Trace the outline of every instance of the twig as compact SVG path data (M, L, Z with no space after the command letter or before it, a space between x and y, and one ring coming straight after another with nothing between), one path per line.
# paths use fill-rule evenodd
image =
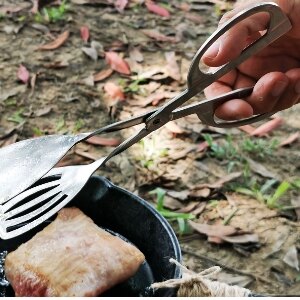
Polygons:
M213 259L200 254L198 254L190 250L183 246L181 246L182 251L183 253L191 255L200 259L202 259L208 261L213 264L216 265L220 266L222 269L234 272L238 274L245 275L250 277L257 281L258 280L270 284L272 284L273 283L263 277L258 275L254 275L248 272L238 270L232 267L228 266L225 265Z
M224 218L223 225L228 225L231 220L237 212L239 209L237 208L233 211L232 210L232 214L231 212L225 219Z

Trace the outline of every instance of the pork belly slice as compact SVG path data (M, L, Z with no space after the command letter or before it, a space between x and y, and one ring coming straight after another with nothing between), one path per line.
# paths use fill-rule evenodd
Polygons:
M6 257L5 266L5 273L15 292L15 296L97 296L106 290L134 275L146 257L134 246L100 228L77 208L64 208L58 214L57 218L43 230Z

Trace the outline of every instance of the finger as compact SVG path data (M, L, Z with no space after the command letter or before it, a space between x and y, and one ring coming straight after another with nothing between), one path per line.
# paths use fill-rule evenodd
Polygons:
M289 78L284 73L278 72L273 72L267 74L260 78L254 87L252 94L246 99L248 103L252 106L254 114L260 114L268 112L273 111L281 97L283 95L289 84Z
M219 118L220 119L229 121L232 120L237 120L251 117L253 114L253 110L252 106L245 101L240 99L234 99L224 103L215 110L215 116Z
M236 99L228 101L217 108L215 115L219 118L225 120L233 120L251 117L254 114L261 114L267 112L273 111L276 107L277 103L285 91L288 87L289 83L289 78L283 73L277 72L273 72L268 74L264 76L258 81L254 87L252 94L246 100ZM249 78L244 80L250 80Z
M288 72L284 74L289 78L289 83L288 87L284 93L277 102L275 107L273 108L277 111L286 109L293 106L295 104L299 103L300 99L300 68L299 68L288 71Z
M204 63L210 66L219 66L226 63L232 59L236 58L249 43L249 38L252 42L253 37L257 37L259 32L264 30L267 28L268 22L270 17L268 13L258 13L251 16L232 27L230 30L225 33L207 50L202 59Z
M229 92L233 90L232 89L230 86L218 81L219 82L215 82L205 89L205 95L207 99L211 99L216 97L216 96L224 94Z

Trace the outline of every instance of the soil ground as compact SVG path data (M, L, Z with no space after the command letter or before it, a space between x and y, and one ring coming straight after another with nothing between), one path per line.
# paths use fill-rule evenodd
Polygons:
M204 41L216 28L221 14L232 6L232 2L220 1L186 1L186 6L180 1L165 1L159 2L172 13L169 19L148 11L142 1L132 1L126 9L120 12L108 1L68 1L59 18L45 16L45 10L40 6L40 15L30 12L31 2L1 0L0 41L0 142L2 146L24 139L45 134L86 132L152 109L185 89L187 71L193 55ZM297 134L300 129L299 106L276 115L283 119L283 124L263 137L253 137L239 129L218 129L202 125L195 115L187 117L159 130L130 149L114 158L98 173L110 179L113 183L139 195L155 205L156 197L148 192L158 188L165 190L164 204L165 210L194 214L193 222L200 224L226 224L243 231L236 240L215 239L210 235L192 231L183 218L170 221L178 235L183 250L183 262L189 269L199 272L213 265L220 265L223 269L218 280L250 288L255 294L270 295L300 295L299 251L300 247L299 207L300 143ZM113 147L81 143L67 155L60 165L89 163L111 151ZM92 75L109 68L103 52L114 51L125 58L131 69L131 75L126 75L116 72L95 83ZM62 46L54 50L38 51L38 46L48 43L67 30L71 33ZM264 203L274 195L277 187L286 180L291 186L272 208ZM110 134L100 144L115 143L133 133L133 128L121 132ZM120 86L125 93L125 101L116 101L116 95L108 89L108 81ZM17 74L21 64L29 71L30 79L26 85L18 79ZM86 44L81 38L80 29L83 25L89 28L89 40ZM87 56L82 48L91 48L92 41L98 45L96 60L92 49ZM48 1L47 10L62 7L61 2ZM285 146L279 144L294 135L294 140ZM246 233L256 236L258 240L247 240ZM270 189L260 190L265 183L270 183Z

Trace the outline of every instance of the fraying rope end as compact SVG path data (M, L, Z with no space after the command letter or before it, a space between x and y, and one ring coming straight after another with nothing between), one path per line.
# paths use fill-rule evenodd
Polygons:
M221 271L221 269L218 265L205 270L197 274L188 269L173 258L170 258L169 262L175 264L181 269L183 276L179 279L172 279L162 282L152 284L151 288L155 289L164 288L178 288L177 295L179 297L197 297L201 296L212 297L247 297L251 294L250 290L237 286L231 286L227 284L212 280L215 275Z

